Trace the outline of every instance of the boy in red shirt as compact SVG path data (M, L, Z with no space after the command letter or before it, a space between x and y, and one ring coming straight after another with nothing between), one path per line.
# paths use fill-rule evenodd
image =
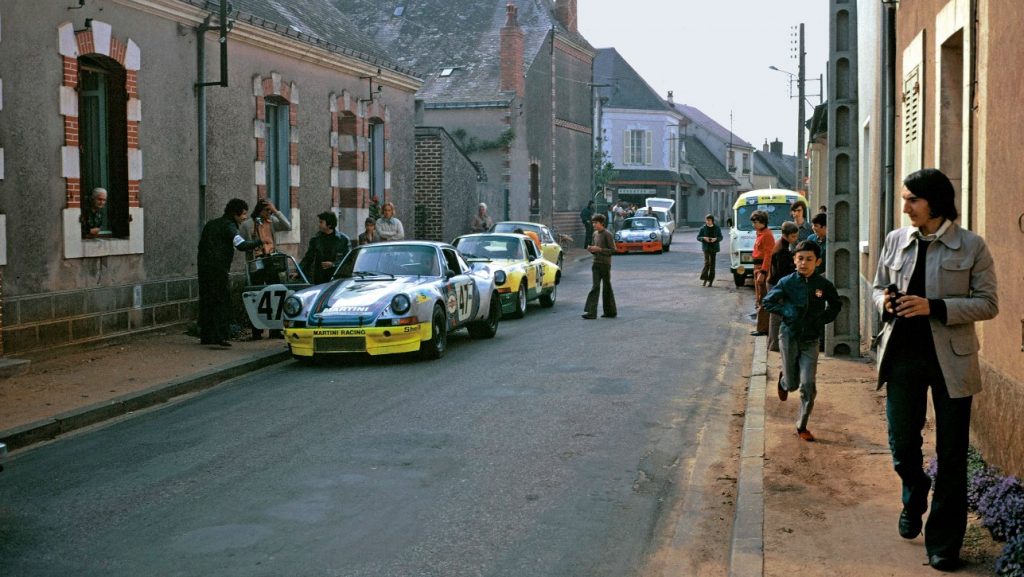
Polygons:
M762 299L768 291L766 281L770 271L771 257L775 244L774 235L768 227L768 216L766 212L758 210L753 212L750 218L757 235L754 245L752 256L755 264L754 283L757 312L757 326L755 331L751 332L751 336L764 336L768 335L770 314L762 308Z

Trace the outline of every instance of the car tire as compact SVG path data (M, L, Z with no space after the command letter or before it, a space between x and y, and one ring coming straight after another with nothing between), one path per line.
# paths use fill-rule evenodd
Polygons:
M736 287L743 287L745 284L745 275L733 273L734 282Z
M444 357L447 347L447 327L446 316L443 309L440 305L435 305L432 315L431 330L432 334L430 340L421 344L421 348L420 352L423 359L434 360Z
M557 263L556 263L560 270L562 269L563 265L564 257L564 253L560 252L558 258Z
M539 302L542 307L546 308L550 308L555 304L557 297L557 284L555 284L548 293L542 294L539 298Z
M500 296L495 292L491 296L488 315L486 319L471 323L468 327L468 332L472 338L483 339L493 338L496 334L499 322L501 318L501 311Z
M517 292L517 297L515 301L515 310L509 315L513 318L521 318L525 315L527 304L527 299L526 280L524 276Z

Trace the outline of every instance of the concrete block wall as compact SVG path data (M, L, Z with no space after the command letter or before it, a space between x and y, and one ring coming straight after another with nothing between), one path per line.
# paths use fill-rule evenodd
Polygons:
M84 343L195 319L198 289L197 278L182 278L129 285L34 295L3 300L4 318L2 329L3 352L7 355L33 352L63 345Z

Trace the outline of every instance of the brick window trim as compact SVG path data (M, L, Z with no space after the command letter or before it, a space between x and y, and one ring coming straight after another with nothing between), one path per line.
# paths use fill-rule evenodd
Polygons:
M382 204L391 198L390 143L390 111L386 105L378 101L361 100L346 90L329 94L330 130L330 181L332 204L339 217L339 228L348 235L362 231L363 220L367 217L372 200L370 193L370 169L369 140L371 124L378 122L383 124L384 146L384 177L383 198L377 200Z
M299 135L298 125L299 89L295 82L285 82L279 73L272 71L269 76L253 75L253 91L255 112L254 117L254 137L256 145L256 155L254 161L254 174L255 190L257 199L266 198L268 193L266 181L266 130L265 107L266 99L272 97L279 98L289 104L289 168L289 194L291 230L277 232L276 237L278 244L299 244L301 240L301 214L299 206L299 196L301 184L301 173L298 153Z
M63 118L64 142L61 149L62 165L62 176L65 180L65 207L62 212L62 224L65 258L70 259L144 253L144 215L140 194L143 175L143 159L138 137L141 120L141 104L138 91L138 72L141 66L141 49L131 38L124 40L114 37L111 25L101 21L93 20L88 28L76 31L72 22L65 22L58 26L58 49L63 72L62 82L59 88L60 113ZM102 55L118 62L125 70L125 88L128 96L126 129L127 139L129 237L125 239L81 239L80 223L82 196L79 150L78 96L77 92L79 57L92 54Z

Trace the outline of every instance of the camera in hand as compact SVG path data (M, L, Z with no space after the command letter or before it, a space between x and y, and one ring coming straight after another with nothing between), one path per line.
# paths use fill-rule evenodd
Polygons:
M887 288L889 295L890 302L894 304L893 305L895 308L896 301L904 296L904 293L901 293L898 288L895 284L890 284Z

